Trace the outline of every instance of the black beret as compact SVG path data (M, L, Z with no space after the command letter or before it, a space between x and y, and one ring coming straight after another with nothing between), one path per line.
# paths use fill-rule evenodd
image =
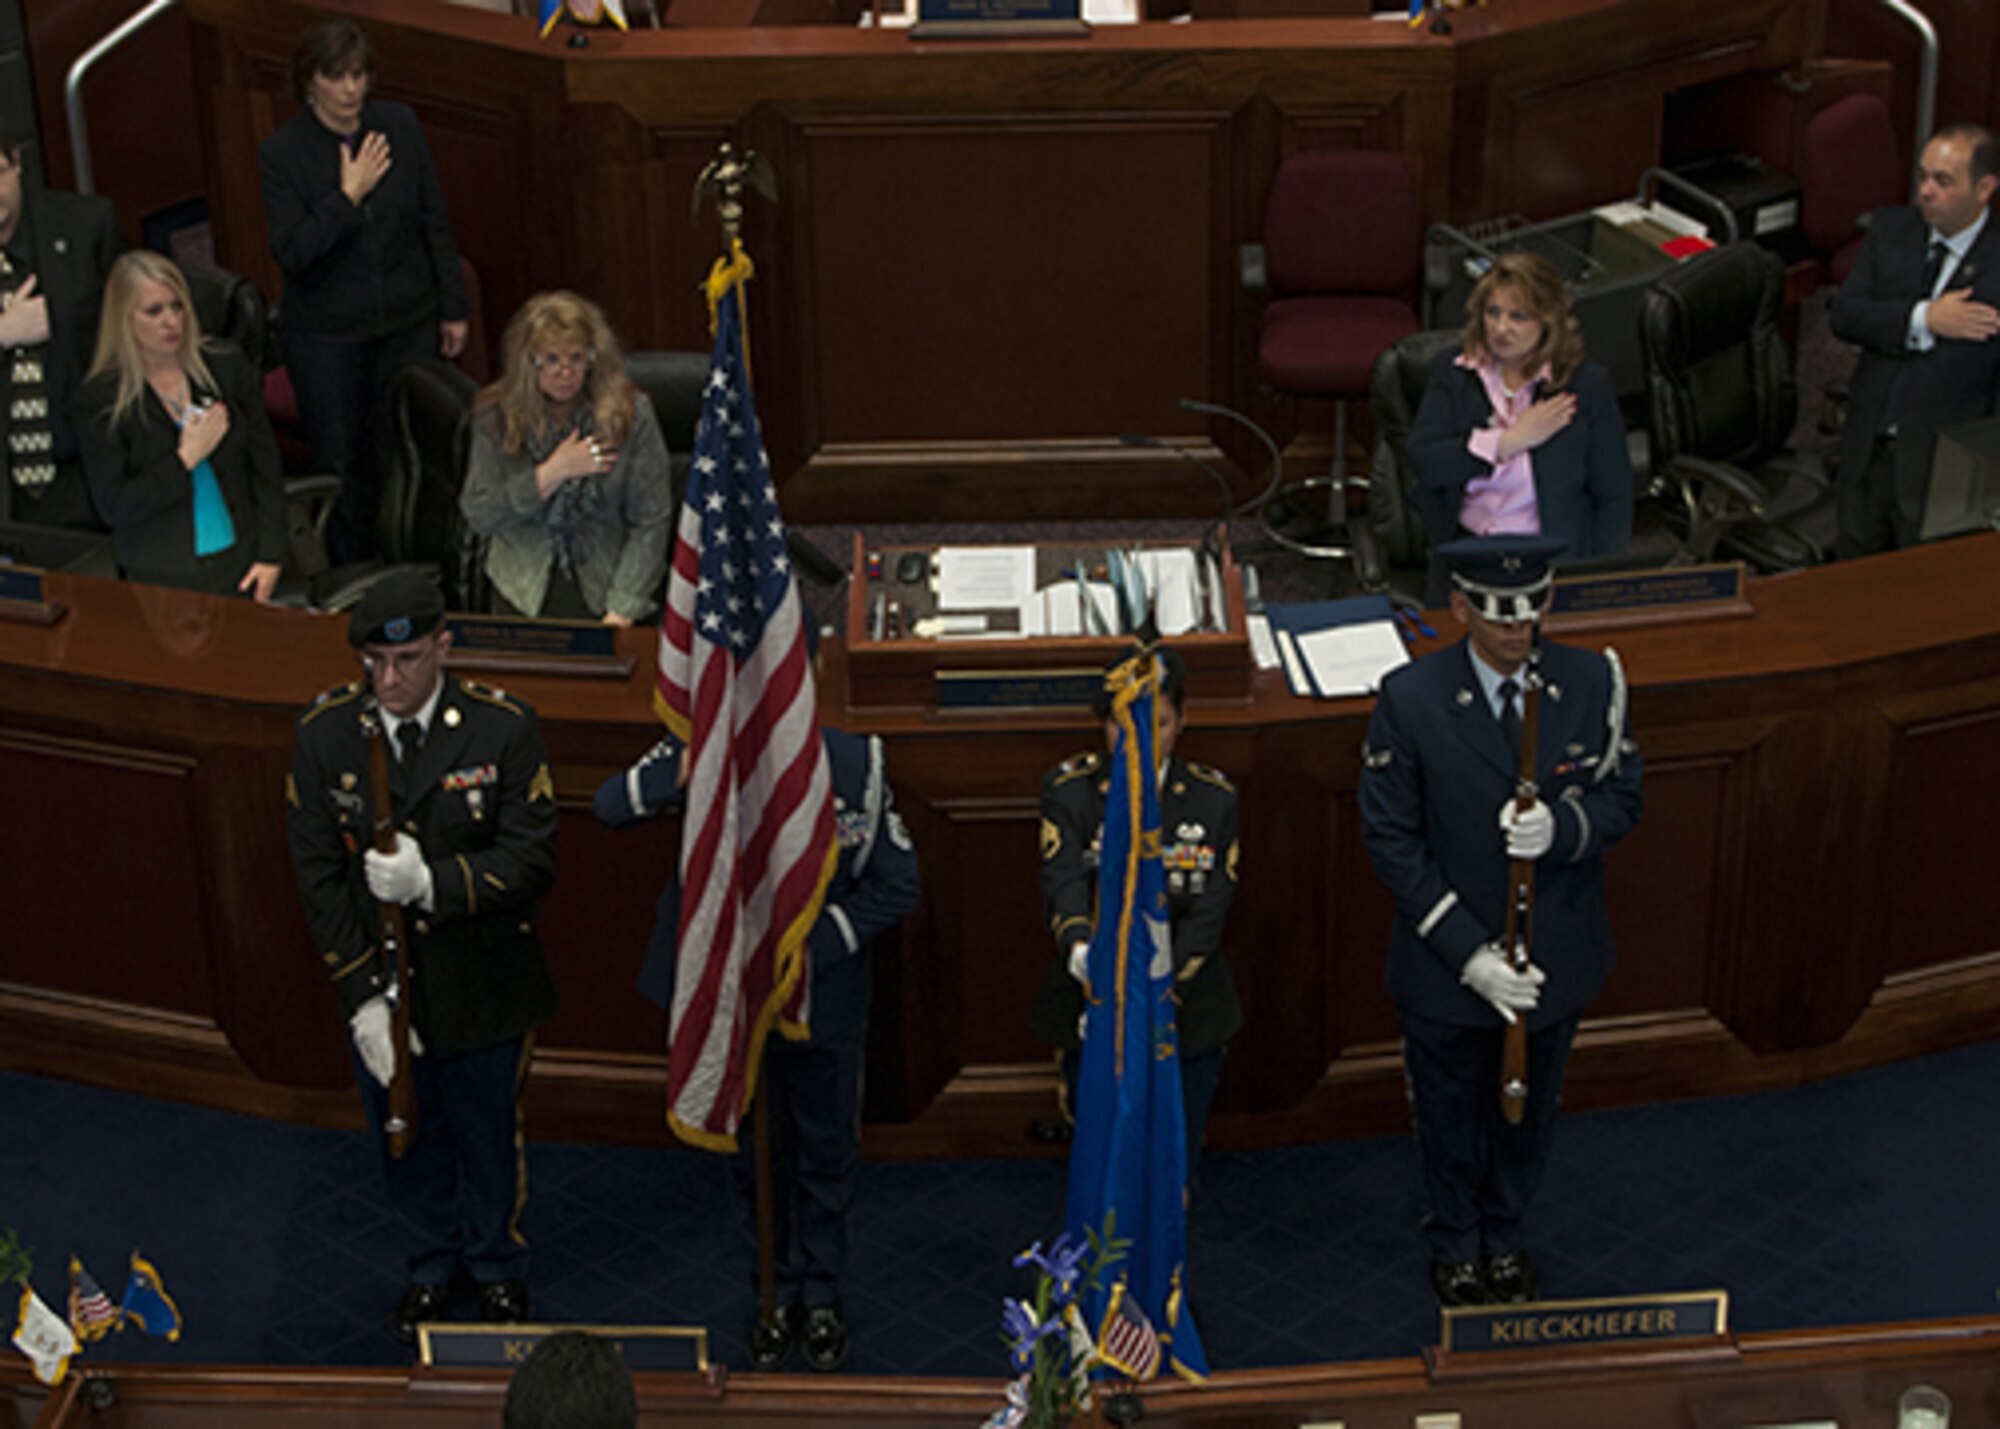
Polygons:
M434 577L418 568L396 568L369 587L351 614L348 636L351 646L404 644L437 630L443 622L446 606Z

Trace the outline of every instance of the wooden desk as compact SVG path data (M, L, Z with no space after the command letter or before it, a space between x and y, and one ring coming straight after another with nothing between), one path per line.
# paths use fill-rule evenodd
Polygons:
M1711 1429L1824 1420L1851 1426L1892 1425L1898 1394L1913 1383L1932 1383L1951 1396L1956 1429L1992 1429L2000 1396L2000 1322L1990 1318L1742 1336L1730 1363L1625 1367L1588 1363L1434 1386L1417 1358L1216 1374L1203 1386L1156 1382L1144 1388L1145 1423L1164 1429L1293 1429L1301 1423L1340 1420L1351 1429L1407 1429L1419 1414L1455 1410L1474 1429ZM232 1429L281 1421L301 1429L365 1423L385 1429L482 1429L498 1422L507 1378L498 1372L120 1366L106 1367L119 1391L116 1423L129 1429ZM956 1379L744 1374L730 1377L717 1395L646 1373L636 1377L640 1424L768 1429L849 1421L914 1429L963 1429L1000 1407L1002 1383ZM16 1359L0 1366L0 1413L37 1429L81 1429L94 1421L72 1386L44 1392ZM1080 1417L1079 1429L1103 1422Z
M774 160L783 202L751 200L745 238L761 275L749 303L759 404L788 516L802 522L1012 520L1214 513L1214 491L1170 452L1119 445L1120 431L1180 437L1237 460L1239 501L1255 493L1265 453L1232 427L1176 408L1181 396L1225 401L1324 454L1329 411L1278 404L1259 389L1255 358L1258 303L1238 286L1238 247L1260 236L1270 178L1286 155L1321 148L1380 148L1404 157L1426 221L1554 216L1631 195L1639 174L1661 159L1669 97L1734 75L1783 69L1816 52L1819 6L1806 0L1692 6L1680 0L1519 0L1454 17L1453 36L1358 18L1244 19L1102 28L1085 39L916 43L902 33L821 26L592 33L581 51L536 37L531 20L409 0L345 0L375 43L379 93L414 105L424 124L462 247L480 272L493 334L532 290L569 285L602 302L629 347L706 348L705 314L695 289L719 249L712 218L687 219L691 183L725 138ZM287 57L312 8L292 0L188 0L219 261L279 291L266 243L255 145L289 114Z
M1634 679L1633 722L1646 759L1646 821L1609 861L1620 962L1578 1040L1565 1102L1586 1107L1779 1086L1985 1038L2000 1011L2000 884L1988 870L2000 800L2000 603L1991 595L1999 534L1753 584L1757 618L1622 632L1616 642ZM0 771L13 837L0 869L0 1065L258 1112L345 1125L357 1116L342 1032L307 939L284 849L280 800L295 715L316 690L354 673L342 621L73 576L50 581L74 613L52 630L0 624ZM1025 1126L1053 1109L1053 1072L1024 1022L1049 952L1035 888L1040 774L1101 737L1086 718L900 718L873 722L923 863L924 904L878 952L867 1146L872 1154L1031 1154ZM1219 1146L1266 1145L1388 1130L1405 1124L1393 1011L1380 982L1390 909L1362 851L1354 798L1367 702L1301 703L1265 674L1249 707L1192 708L1182 747L1240 782L1243 877L1228 934L1250 1025L1229 1056L1212 1135ZM630 991L677 838L672 821L614 836L589 813L595 786L653 742L648 631L620 636L640 667L628 680L507 681L542 713L561 807L558 881L542 920L564 1007L540 1040L528 1101L534 1135L663 1141L663 1018ZM827 651L822 716L845 724L842 653Z

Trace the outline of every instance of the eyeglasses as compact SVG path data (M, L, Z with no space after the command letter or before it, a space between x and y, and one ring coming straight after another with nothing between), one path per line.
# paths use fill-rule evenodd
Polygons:
M531 365L538 371L567 371L585 369L594 365L595 353L586 351L570 354L557 354L553 353L537 354L530 358Z

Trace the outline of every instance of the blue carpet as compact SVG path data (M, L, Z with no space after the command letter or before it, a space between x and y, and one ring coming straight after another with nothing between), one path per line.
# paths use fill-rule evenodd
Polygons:
M2000 1278L2000 1222L1990 1213L2000 1170L2000 1041L1793 1091L1568 1116L1532 1227L1546 1292L1557 1297L1724 1286L1736 1329L1755 1330L1993 1312ZM135 1247L158 1264L188 1323L173 1346L123 1333L96 1357L219 1363L395 1364L407 1358L385 1327L400 1286L372 1150L360 1134L306 1129L19 1075L0 1075L0 1144L9 1147L0 1221L34 1249L36 1290L59 1307L74 1251L115 1297ZM1253 1153L1209 1153L1194 1214L1190 1283L1214 1365L1233 1368L1408 1355L1437 1336L1415 1221L1415 1153L1406 1138L1380 1138ZM721 1161L696 1152L538 1144L529 1153L536 1318L595 1323L706 1323L719 1356L736 1364L754 1297ZM846 1303L855 1338L850 1370L999 1378L998 1300L1019 1287L1011 1254L1060 1227L1063 1164L1023 1160L869 1164L862 1174Z

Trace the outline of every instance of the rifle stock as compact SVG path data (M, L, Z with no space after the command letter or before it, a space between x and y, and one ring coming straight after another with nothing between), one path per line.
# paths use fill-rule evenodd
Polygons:
M391 1156L400 1160L414 1141L418 1120L411 1052L411 1000L408 995L410 967L401 905L379 902L381 944L392 965L392 979L387 995L391 1011L391 1044L395 1064L388 1090L388 1114L383 1125ZM396 851L396 835L389 782L386 728L378 710L367 719L373 849L391 855Z
M1531 962L1533 908L1535 891L1535 860L1517 858L1509 860L1509 896L1503 942L1509 965L1518 973L1525 973ZM1536 762L1541 684L1538 648L1531 648L1522 679L1523 720L1515 800L1516 812L1527 813L1538 797ZM1521 1012L1504 1029L1500 1085L1501 1111L1508 1124L1518 1125L1523 1120L1527 1095L1527 1013Z

